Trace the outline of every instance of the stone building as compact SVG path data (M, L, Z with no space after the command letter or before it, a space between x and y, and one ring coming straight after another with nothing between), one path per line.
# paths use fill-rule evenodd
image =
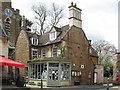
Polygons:
M0 56L6 57L7 59L8 55L8 37L6 33L6 32L2 26L2 21L0 21ZM0 72L1 70L0 77L1 78L6 75L7 75L7 71L8 71L7 67L0 66ZM0 79L0 83L1 85L1 81Z
M16 9L12 8L11 3L12 5L11 0L1 0L0 3L0 55L10 59L15 60L15 47L17 38L20 32L21 27L20 23L21 25L21 18L20 13L18 9L14 10ZM16 70L16 68L15 67L1 66L0 66L2 70L1 70L4 77L9 78L9 77L16 78L14 77L13 76L13 72L17 71ZM15 74L14 76L16 76Z
M95 78L93 78L94 84L102 84L104 80L104 66L99 64L98 63L98 55L96 51L91 47L89 51L90 51L90 59L92 60L94 67L94 73L93 77ZM90 40L90 42L91 42L91 41Z
M14 55L15 51L15 44L20 31L20 25L21 27L20 22L20 13L18 9L14 10L14 8L12 8L11 4L11 0L2 0L1 5L1 10L2 14L1 12L2 16L1 14L1 20L3 24L4 29L5 29L8 36L8 41L9 39L8 43L9 41L8 50L8 58L15 59Z
M118 81L118 76L120 73L120 52L117 52L114 56L114 60L113 73L113 79L114 81Z
M8 36L6 32L3 27L2 21L0 21L0 56L8 57Z
M94 54L90 55L90 50L91 46L89 41L86 36L82 28L81 11L77 6L72 3L71 2L71 6L69 6L69 24L61 27L52 27L50 31L42 35L38 35L35 33L33 33L26 31L25 24L25 17L22 18L22 29L17 39L15 51L15 59L20 61L26 64L26 68L25 69L26 75L28 75L28 82L29 84L40 85L42 79L44 87L45 86L61 86L65 85L84 84L93 84L94 80L94 65L97 64L97 59L93 59Z

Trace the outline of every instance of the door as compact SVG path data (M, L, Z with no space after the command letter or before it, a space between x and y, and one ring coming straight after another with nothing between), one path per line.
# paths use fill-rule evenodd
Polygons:
M59 86L59 63L51 63L49 64L48 75L48 86Z
M97 72L95 72L94 75L94 82L96 85L97 81Z

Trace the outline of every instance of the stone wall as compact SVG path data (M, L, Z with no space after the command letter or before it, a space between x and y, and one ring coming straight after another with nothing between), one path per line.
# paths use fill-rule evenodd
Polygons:
M8 57L8 42L7 38L0 38L0 55L5 56L7 59Z
M16 60L21 62L25 64L27 67L27 61L29 60L30 56L30 52L29 47L30 49L29 45L29 41L25 31L23 29L20 33L20 34L17 40L15 52L15 58Z
M72 70L75 71L81 71L81 76L73 77L72 78L72 85L75 81L79 81L81 85L82 84L89 84L90 82L88 77L90 72L91 74L91 84L93 81L93 64L91 60L90 61L89 52L89 43L86 36L85 35L81 28L76 28L78 27L73 26L69 31L64 39L67 43L67 50L66 57L70 60L72 60ZM81 64L84 67L82 68L81 69Z

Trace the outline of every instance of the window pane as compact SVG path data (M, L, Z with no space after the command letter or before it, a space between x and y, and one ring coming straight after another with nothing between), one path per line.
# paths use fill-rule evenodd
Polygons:
M33 45L38 45L38 39L36 38L31 38L31 41Z
M49 69L49 79L52 80L58 80L58 69Z
M52 51L52 57L56 57L57 55L57 46L53 46Z
M70 74L70 65L66 63L62 64L61 65L62 70L61 73L61 79L63 80L67 80L71 77L69 76Z
M36 49L32 49L32 59L38 58L38 50Z
M45 48L42 48L41 51L41 56L45 57L46 51L45 53Z
M50 32L49 36L50 40L55 40L56 38L56 32L54 31L55 32Z
M31 64L30 67L31 65L31 70L29 71L32 71L28 73L30 73L30 78L35 79L42 79L40 78L45 79L47 79L47 64L45 63L40 63L38 64Z

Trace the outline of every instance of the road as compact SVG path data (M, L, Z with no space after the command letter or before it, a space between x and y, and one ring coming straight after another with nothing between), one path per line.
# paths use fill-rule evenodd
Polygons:
M58 87L46 88L42 89L38 88L31 88L31 90L107 90L107 88L101 85L79 85L81 86L76 86L62 87ZM114 87L110 87L109 90L118 90L118 87L112 88Z
M100 85L78 85L80 86L75 86L61 87L50 87L41 89L40 87L21 87L9 86L5 86L1 89L0 90L106 90L108 89L104 86ZM114 86L116 87L110 87L109 90L116 90L120 90L120 87L119 86ZM119 89L117 88L119 87Z

